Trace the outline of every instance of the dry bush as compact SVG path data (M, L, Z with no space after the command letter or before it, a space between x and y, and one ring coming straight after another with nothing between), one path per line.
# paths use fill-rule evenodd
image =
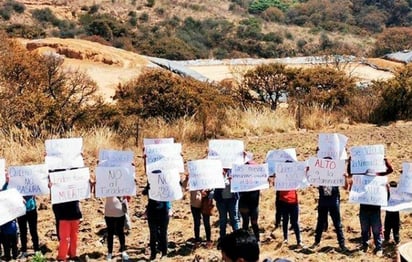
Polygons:
M270 134L278 132L287 132L295 129L295 121L292 115L286 109L280 108L278 110L274 111L267 108L260 109L254 108L250 108L244 111L233 109L227 110L227 120L222 128L223 134L226 137L253 136L258 136Z
M317 130L337 125L337 124L342 123L346 121L344 116L338 111L333 111L325 108L320 105L314 105L310 107L306 107L303 109L301 109L301 127L312 130ZM296 109L296 118L298 118L298 112Z

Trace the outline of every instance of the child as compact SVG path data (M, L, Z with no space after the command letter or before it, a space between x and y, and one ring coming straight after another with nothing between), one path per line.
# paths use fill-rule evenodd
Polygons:
M392 229L393 232L393 236L395 244L398 245L400 241L399 235L400 223L400 216L399 211L386 211L384 225L384 240L387 244L389 242L391 229ZM394 188L398 187L397 186L397 182L393 181L389 182L389 187ZM389 193L390 195L390 190Z
M12 219L14 220L8 222L5 224L1 226L2 238L4 253L4 260L9 261L13 258L13 260L16 260L18 255L17 240L18 235L17 234L17 226L16 219ZM12 258L11 256L12 253Z

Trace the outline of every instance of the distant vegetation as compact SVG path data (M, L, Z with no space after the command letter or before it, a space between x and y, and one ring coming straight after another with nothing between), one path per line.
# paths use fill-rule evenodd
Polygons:
M33 22L31 25L6 23L11 17L25 12L25 5L13 0L7 0L0 7L0 16L4 22L4 27L9 35L30 38L44 37L49 35L66 38L81 37L147 55L179 60L202 58L218 58L260 57L265 58L325 54L350 54L362 56L380 56L386 53L412 48L412 35L410 27L412 23L412 1L380 1L358 0L345 1L317 0L231 0L228 11L240 18L236 21L223 18L205 18L169 16L163 7L155 1L147 1L138 6L134 0L130 2L127 17L113 17L97 4L80 6L78 10L72 10L73 20L61 20L48 8L32 10L31 14ZM348 33L363 38L367 36L377 39L376 45L372 42L360 43L344 40ZM206 7L199 4L186 5L177 8L188 8L195 12L202 12ZM305 27L308 31L303 35L288 29L288 26ZM116 6L116 1L111 2Z

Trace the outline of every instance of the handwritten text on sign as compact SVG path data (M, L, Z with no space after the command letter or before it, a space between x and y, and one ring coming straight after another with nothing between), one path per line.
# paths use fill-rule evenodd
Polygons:
M386 188L387 180L387 176L379 176L357 175L353 175L352 178L353 182L349 196L349 202L354 203L367 204L379 206L386 206L388 197L387 194L387 186Z
M319 134L318 150L317 155L318 158L322 158L329 157L333 159L346 159L347 157L346 149L345 149L348 138L345 136L341 134L335 133L323 133Z
M136 195L136 188L134 178L134 173L135 172L131 173L130 168L122 167L102 167L98 166L96 169L96 188L95 186L96 197L122 196L132 195Z
M146 148L147 145L155 144L159 144L174 143L174 138L144 138L143 140L143 144Z
M344 178L345 170L345 160L340 160L324 159L312 157L308 161L309 168L308 173L308 182L313 185L318 186L343 186L345 183L345 176Z
M21 195L16 189L12 188L13 189L3 190L5 191L0 191L0 225L2 225L12 220L25 214L26 212L26 208L25 206L23 197Z
M239 140L219 139L213 139L209 140L208 151L208 159L221 159L223 168L232 168L232 164L244 164L244 145L243 141Z
M307 162L293 162L291 163L277 163L275 172L276 176L275 181L275 189L279 191L286 190L293 190L307 187L309 185L306 178L306 172Z
M90 176L89 173L89 168L80 168L78 169L66 170L62 171L54 172L49 173L50 181L52 184L69 183L80 181L88 181ZM86 183L89 184L88 182Z
M8 173L10 177L9 188L15 188L19 191L21 195L25 196L30 195L38 195L49 194L48 181L48 170L45 164L39 165L17 166L10 166L8 169Z
M88 181L89 180L85 181L81 181L68 183L54 184L52 185L51 190L51 199L52 204L62 203L67 202L78 200L86 199L90 197L90 185Z
M45 141L46 153L45 162L49 170L82 167L84 167L84 163L82 153L83 142L82 138L66 138L62 139L49 139Z
M252 165L244 165L233 165L231 176L232 177L231 182L231 192L241 192L257 190L265 189L269 188L268 179L268 164Z
M368 146L355 146L350 149L351 155L351 159L350 163L351 173L354 174L361 174L365 173L368 169L372 169L376 172L386 172L386 167L384 159L384 155L385 153L384 149L384 145L370 145Z
M225 184L223 176L223 171L222 164L220 160L206 159L197 160L189 161L187 165L188 165L189 180L189 191L208 189L217 188L225 188Z
M164 144L153 144L145 146L146 160L146 171L149 175L152 171L157 170L177 169L180 172L184 172L184 163L182 155L181 157L182 147L180 143L168 143Z
M159 173L154 173L148 174L148 181L150 185L149 192L149 198L158 201L172 201L180 199L183 197L182 190L180 183L180 175L177 169L169 169L171 170L166 170Z
M412 194L410 193L401 192L395 187L390 187L390 197L387 206L382 208L383 210L392 211L398 211L407 210L412 208Z
M401 174L398 187L400 193L401 192L412 193L412 163L409 163L406 162L402 163L402 174Z
M99 150L99 166L119 166L120 163L126 163L130 165L134 162L134 155L133 151L123 151L113 150L101 149L103 150Z
M267 153L266 158L266 162L268 163L269 175L273 175L275 173L276 165L277 162L285 162L287 161L292 162L296 162L297 160L296 152L295 148L286 148L288 149L283 149L271 150Z

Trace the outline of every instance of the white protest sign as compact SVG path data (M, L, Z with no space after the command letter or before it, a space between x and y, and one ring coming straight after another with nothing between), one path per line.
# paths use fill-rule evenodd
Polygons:
M114 150L102 149L100 150L99 151L99 166L119 166L119 164L127 163L127 164L131 165L134 161L134 155L133 151L126 151Z
M143 140L143 144L145 148L147 145L156 144L161 144L174 143L174 138L144 138Z
M153 144L145 146L146 160L146 173L148 174L155 170L159 170L176 169L180 172L184 172L184 163L183 158L181 154L182 150L182 145L179 143L166 143L164 144Z
M412 163L410 162L405 162L403 163L402 164L402 174L401 174L398 186L399 193L400 192L412 193Z
M25 206L23 197L21 195L16 189L12 188L13 189L3 190L5 191L0 191L0 225L2 225L12 220L25 214L26 212L26 206Z
M189 190L191 191L207 189L218 188L225 188L225 184L223 174L223 169L222 164L220 160L206 159L202 159L200 160L195 160L187 162L189 177Z
M318 148L317 157L322 158L329 157L333 159L347 159L347 154L345 149L348 139L347 137L341 134L335 133L321 133L320 135L319 133Z
M353 182L349 196L349 202L354 203L366 204L380 206L386 206L388 197L387 188L386 186L387 182L387 176L380 176L358 175L353 175L352 178Z
M57 184L52 184L51 189L51 200L52 204L55 204L68 202L78 200L86 199L90 197L90 185L88 181L76 181L78 182L73 182Z
M369 169L373 170L378 173L386 171L386 165L384 159L385 152L384 145L379 144L379 145L356 146L350 148L351 157L350 166L352 174L363 174Z
M292 190L300 189L309 186L306 176L306 171L307 163L304 161L300 161L298 162L287 162L289 163L281 162L277 163L275 173L276 176L275 181L275 188L277 191Z
M118 166L119 167L105 167L97 166L95 171L96 175L96 180L95 191L96 197L122 196L132 195L136 195L136 187L134 179L134 172L132 172L130 168Z
M38 195L49 194L48 182L48 168L44 163L39 165L17 166L10 166L8 169L8 173L10 177L9 184L9 188L15 188L23 196Z
M0 189L1 191L1 187L5 184L6 181L5 176L5 159L0 159Z
M268 163L269 174L270 176L274 174L275 173L276 165L277 162L284 162L288 161L291 162L295 162L297 161L297 157L295 148L288 148L286 149L282 149L272 150L268 151L267 155L266 156L266 163Z
M396 211L404 211L412 208L412 194L410 193L399 192L399 188L394 187L390 187L390 197L388 201L388 205L381 208L384 210L391 211L393 212Z
M82 138L65 138L61 139L49 139L45 141L46 155L45 162L49 170L60 169L75 168L80 167L84 167L84 163L82 153L83 142Z
M345 183L345 176L344 178L345 170L345 160L339 160L325 159L310 157L308 161L309 170L307 174L309 183L315 186L343 186Z
M89 172L89 168L85 167L87 168L82 168L67 170L54 172L50 172L49 175L50 181L52 184L69 183L81 181L87 181L87 184L89 184L89 179L90 177Z
M221 139L215 139L209 140L208 151L208 159L221 159L223 168L232 168L232 164L244 164L244 145L243 141L239 140Z
M258 190L265 189L269 188L268 177L268 164L248 165L246 164L242 165L238 165L234 164L232 168L231 175L231 192L242 192Z
M149 190L149 198L158 201L172 201L180 199L183 197L182 189L180 183L180 175L178 169L170 169L157 173L153 173L147 174L150 187Z

